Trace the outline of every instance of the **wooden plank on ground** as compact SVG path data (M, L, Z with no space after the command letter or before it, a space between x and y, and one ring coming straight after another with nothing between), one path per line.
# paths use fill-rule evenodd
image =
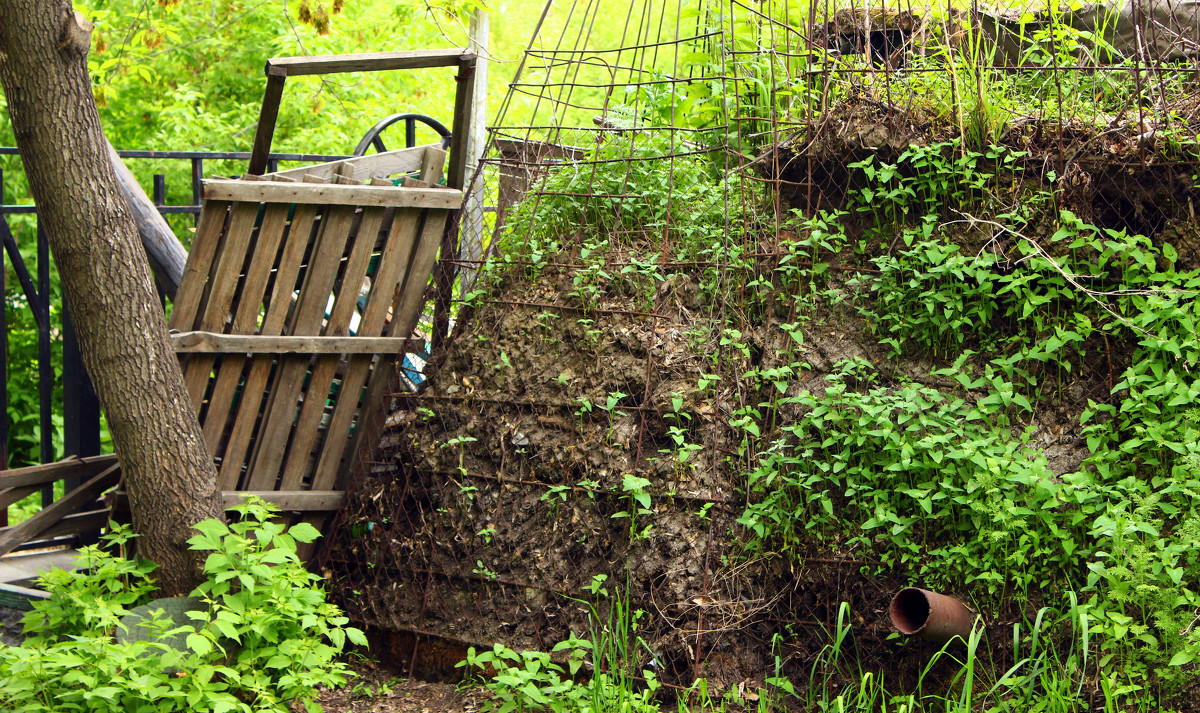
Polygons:
M412 350L416 346L424 346L412 340L395 337L325 336L275 336L232 334L222 334L207 332L185 332L170 335L174 349L181 353L275 354L394 354ZM213 403L218 403L215 397Z
M344 185L331 184L316 186L297 183L254 182L212 179L205 182L203 194L206 200L247 202L316 203L330 205L372 207L414 207L440 209L456 209L461 206L463 191L449 188L410 189L392 186Z
M61 549L48 551L14 553L0 558L0 582L7 583L20 583L34 580L43 572L53 568L68 570L73 570L77 568L77 551L70 549Z
M8 528L0 537L0 555L6 554L19 545L33 539L82 505L94 499L104 490L116 483L120 477L120 465L114 464L20 524Z
M303 260L314 232L324 219L317 223L318 206L310 203L297 206L289 224L277 265L273 284L260 331L261 336L276 336L281 334L285 325ZM222 459L218 480L219 485L223 490L237 487L258 419L274 360L273 356L255 356L243 384L242 395ZM320 180L315 178L305 178L309 182Z
M437 49L321 56L274 58L268 60L266 71L269 76L295 76L363 71L377 71L445 67L457 66L463 58L475 56L460 49Z

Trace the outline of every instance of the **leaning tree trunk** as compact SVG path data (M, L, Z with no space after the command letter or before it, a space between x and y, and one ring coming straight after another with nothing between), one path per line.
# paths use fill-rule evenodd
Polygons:
M34 199L60 273L63 292L75 324L83 358L108 421L115 449L121 461L141 554L159 564L158 580L166 594L186 593L198 580L200 559L184 545L194 523L221 514L215 469L183 382L180 367L168 341L166 325L132 215L121 196L94 100L86 63L92 25L65 0L0 0L0 79Z

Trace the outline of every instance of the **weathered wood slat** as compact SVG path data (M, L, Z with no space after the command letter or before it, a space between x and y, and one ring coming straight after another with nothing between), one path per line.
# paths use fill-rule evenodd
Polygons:
M50 505L23 522L9 528L0 536L0 555L6 554L19 545L34 538L54 525L82 505L93 499L103 491L117 482L120 476L120 466L114 464Z
M311 204L298 205L286 233L260 332L261 336L276 336L282 333L290 307L304 256L314 232L319 224L316 220L318 206ZM238 484L258 419L274 358L266 355L254 358L243 384L242 396L222 460L217 481L222 489L232 489Z
M444 163L446 154L438 144L408 148L360 157L346 159L340 163L327 163L276 172L263 176L276 179L282 178L300 180L305 176L313 176L330 179L335 175L336 167L344 164L351 167L352 173L348 176L354 180L365 181L378 177L387 177L421 171L426 164Z
M241 504L245 496L254 495L277 506L283 511L314 511L331 512L335 511L340 507L345 495L344 491L281 491L229 491L223 492L223 501L226 508Z
M385 334L411 335L419 320L426 290L446 227L448 211L429 211L425 213L420 236L398 295L392 321L384 329ZM316 470L310 486L314 491L335 487L340 470L344 477L351 468L341 466L342 454L347 453L346 459L353 458L366 438L373 443L378 433L377 422L379 411L387 401L383 394L391 385L395 372L396 359L383 359L372 375L366 400L359 412L359 422L348 451L344 440L327 443ZM311 514L303 520L323 531L328 519L327 515ZM303 559L308 559L316 549L314 544L297 551ZM354 388L353 397L356 406L360 388ZM343 397L350 399L349 389L343 385Z
M232 210L225 239L214 262L207 298L201 306L194 325L180 326L180 330L193 328L203 331L216 331L224 328L229 316L235 293L251 242L259 212L258 205L253 203L237 203ZM185 383L195 408L199 411L215 360L214 355L200 354L188 359L184 364ZM256 185L250 181L245 185Z
M411 334L419 321L425 300L424 296L446 224L448 213L430 213L425 221L400 294L399 302L387 330L388 334ZM395 372L396 360L384 360L372 375L367 394L348 452L351 459L362 447L364 442L372 442L377 436L378 411L384 403L386 390L391 387ZM317 467L321 480L314 479L314 487L330 487L334 484L328 480L337 469ZM342 468L343 476L349 473L349 468Z
M282 467L281 490L291 490L299 487L308 471L311 450L318 439L321 420L339 362L339 356L318 356L310 371L306 395L296 424L292 444ZM325 334L331 337L342 337L348 333L352 317L355 313L358 300L383 217L383 209L368 209L364 211L359 232L353 239L348 258L341 277L341 283L325 325ZM360 319L359 334L364 334L363 325Z
M43 486L39 485L33 485L7 489L0 492L0 508L7 508L15 503L20 501L31 495L40 491Z
M339 508L345 496L344 491L274 491L256 491L226 490L222 493L222 504L227 509L242 504L246 496L255 496L275 505L284 512L304 512L308 511L331 512ZM129 510L127 494L123 492L117 492L115 511L123 513Z
M169 327L184 330L192 329L207 285L207 279L222 236L228 213L229 202L212 201L205 204L192 242L180 287L173 304Z
M421 50L337 55L331 56L274 58L267 61L266 70L267 76L296 76L364 71L378 71L456 66L465 57L475 56L460 49L436 49L432 50Z
M437 186L441 178L445 167L447 152L439 148L431 147L424 154L418 178L426 186ZM424 187L417 184L412 184L405 182L404 187Z
M63 550L45 550L38 552L17 552L0 557L0 582L23 585L36 579L40 573L55 567L66 570L77 569L77 552L73 550Z
M425 345L421 341L394 337L337 336L278 336L221 334L208 332L187 332L170 335L174 349L181 353L278 354L400 354Z
M107 507L68 515L36 534L37 540L48 540L53 538L94 532L108 524L111 512ZM0 528L0 538L6 533L19 525L4 528ZM27 540L17 544L26 544Z
M263 299L286 224L289 206L285 204L271 204L265 208L254 245L251 249L250 264L246 272L242 289L235 306L231 328L233 332L244 334L255 330ZM232 407L245 362L244 358L231 354L221 360L203 425L205 438L213 455L220 454L221 441ZM176 350L194 353L201 350Z
M460 207L463 195L461 190L445 188L413 189L390 186L346 185L331 184L316 186L299 183L251 182L222 180L209 180L204 183L203 195L206 200L226 201L284 203L314 203L345 206L380 207L416 207L449 210Z
M280 359L274 386L271 390L251 465L250 480L246 489L255 490L273 489L292 427L304 379L310 361L307 357L285 356ZM317 335L322 325L325 310L347 242L354 215L354 208L337 206L326 215L311 253L305 277L294 312L290 333L300 335Z
M400 297L390 328L389 334L411 334L417 325L425 302L425 293L436 260L441 239L448 217L445 212L429 213L422 228L421 235L405 278Z
M368 298L362 318L362 329L371 334L385 333L388 311L396 316L404 284L419 235L421 211L406 210L397 214L381 256L376 278L376 288ZM342 394L348 398L340 398L336 405L330 423L325 447L322 451L314 476L314 481L333 482L343 459L353 418L358 412L359 394L366 381L371 364L370 357L356 357L351 359L343 379ZM385 365L393 360L385 359L380 361L379 368L386 369ZM405 351L417 351L424 348L423 344ZM410 331L397 333L407 337Z
M286 79L285 75L268 73L267 84L264 90L264 97L253 143L251 156L247 173L254 175L259 175L265 172L269 161L269 156L283 91Z
M41 485L69 478L87 479L117 463L117 458L114 454L84 458L72 457L61 461L22 468L0 471L0 489L28 486Z
M465 54L460 57L456 79L456 92L455 107L451 130L452 134L450 149L450 164L447 171L447 185L454 189L464 189L466 180L466 147L469 137L469 129L474 94L475 72L477 61L475 55Z

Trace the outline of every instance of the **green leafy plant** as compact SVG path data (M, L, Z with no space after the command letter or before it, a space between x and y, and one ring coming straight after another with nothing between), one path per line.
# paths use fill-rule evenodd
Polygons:
M21 647L0 649L0 689L6 710L33 713L40 711L242 711L288 711L293 701L316 711L315 687L344 685L349 670L336 658L348 642L367 645L362 631L345 626L347 619L336 606L326 602L317 576L305 570L296 553L297 543L312 542L319 534L310 524L290 527L272 520L276 508L254 497L233 508L235 522L203 521L189 542L192 549L209 552L204 567L206 579L193 593L206 607L189 613L192 623L178 626L157 615L133 625L122 621L134 605L144 603L153 593L152 565L95 547L83 550L90 571L50 572L41 580L51 597L26 615L26 640ZM105 538L108 544L121 548L131 535L116 525ZM147 635L117 642L112 633L134 626L146 628ZM185 633L187 646L175 648L163 641Z
M637 635L638 622L643 612L630 610L627 595L610 596L604 584L607 575L596 575L587 589L593 597L609 603L607 616L601 617L596 604L588 603L592 625L590 638L585 639L572 635L554 646L550 652L513 650L498 642L490 651L477 652L473 646L458 667L492 673L485 683L494 697L484 702L483 710L498 713L523 713L537 711L551 711L555 713L606 713L610 711L629 713L660 713L654 697L660 686L653 671L643 669L637 677L631 669L639 646L645 645Z

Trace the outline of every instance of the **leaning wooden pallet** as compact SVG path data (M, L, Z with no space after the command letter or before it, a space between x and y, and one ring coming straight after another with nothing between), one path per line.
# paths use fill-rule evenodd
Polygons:
M439 147L427 146L278 174L232 180L209 180L204 187L205 203L170 323L188 387L213 455L218 461L222 491L272 491L293 502L301 492L330 493L351 462L350 439L369 406L362 395L392 376L391 364L408 349L450 211L461 203L461 191L436 187L446 155ZM415 168L420 178L402 175Z
M305 520L321 525L337 504L360 443L373 430L378 398L392 378L420 317L439 249L451 256L456 252L446 223L462 203L475 56L457 49L271 60L266 65L267 83L247 176L239 180L209 180L204 187L205 203L170 322L188 388L219 470L219 483L227 498L238 492L268 493L283 509L303 512ZM438 146L417 147L342 161L264 174L285 83L288 76L433 67L457 68L457 90L449 158ZM438 275L438 313L446 311L453 269L448 266ZM447 188L437 186L445 169Z
M410 346L439 250L455 255L449 216L462 206L468 127L476 59L469 51L443 49L340 56L280 58L266 62L267 83L247 175L238 180L212 179L203 186L204 204L169 322L187 386L219 470L219 482L227 508L250 491L319 526L341 504L340 488L355 460L358 443L373 433L377 403L403 354L426 348ZM289 76L436 67L456 68L457 87L449 157L437 144L265 174L285 81ZM117 483L120 469L113 456L6 472L0 483L0 508L60 478L86 478L84 484L20 525L0 529L0 554L62 536L95 533L107 520L111 509L94 507L97 496ZM449 259L439 273L437 314L447 313L454 270ZM42 596L0 579L0 601ZM128 503L118 491L114 509L127 512ZM38 570L32 564L13 571ZM437 186L444 170L446 187Z

